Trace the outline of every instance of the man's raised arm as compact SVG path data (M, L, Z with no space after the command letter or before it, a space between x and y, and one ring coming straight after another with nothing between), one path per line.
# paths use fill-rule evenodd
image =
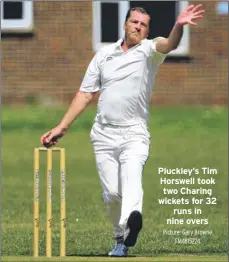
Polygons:
M177 18L176 22L168 38L162 39L156 42L156 49L158 52L166 54L173 50L177 48L179 44L183 34L183 26L188 24L196 26L198 24L192 21L198 19L203 18L203 14L206 11L202 9L202 5L201 4L199 5L191 5L189 6L181 12Z

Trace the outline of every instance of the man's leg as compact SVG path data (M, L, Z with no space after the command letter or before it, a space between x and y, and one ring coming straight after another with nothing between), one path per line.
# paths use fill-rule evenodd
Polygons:
M119 225L120 218L121 214L121 187L119 179L119 163L113 157L108 154L97 154L96 159L97 169L99 173L102 186L103 190L103 199L105 203L106 208L108 217L112 224L114 230L115 244L114 248L108 253L109 256L116 257L123 257L127 256L128 252L128 248L124 244L124 228Z
M106 208L108 217L113 225L114 231L114 236L117 237L123 236L123 228L119 227L119 223L121 212L121 183L119 174L120 164L118 159L118 155L116 151L116 146L115 135L112 130L112 129L100 124L96 123L93 126L90 137L93 145L96 163L97 169L100 179L103 191L103 199L105 203Z
M122 157L121 171L122 177L122 195L123 197L122 202L121 217L119 223L120 227L126 227L127 222L130 215L133 211L137 211L142 214L143 197L142 180L142 173L144 165L147 159L147 155L140 155L135 156L128 156Z
M121 217L119 223L120 227L125 227L125 244L128 246L134 246L136 242L138 234L141 229L142 225L142 216L141 218L143 200L142 175L143 169L148 157L150 141L148 133L144 131L144 129L137 127L136 132L132 130L129 136L126 136L126 140L123 144L122 152L120 156L121 169L122 191L122 202Z

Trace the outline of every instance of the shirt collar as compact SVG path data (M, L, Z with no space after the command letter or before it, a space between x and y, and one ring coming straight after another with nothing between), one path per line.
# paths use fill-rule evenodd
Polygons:
M121 45L124 40L123 38L119 39L115 44L115 49L117 50L121 50ZM138 45L141 45L142 41L143 40L141 40Z
M117 49L121 50L121 45L124 39L122 39L122 38L118 40L115 45L116 51Z

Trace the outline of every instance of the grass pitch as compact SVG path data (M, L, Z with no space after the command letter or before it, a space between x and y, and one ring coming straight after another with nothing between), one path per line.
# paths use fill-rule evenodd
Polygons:
M4 257L2 258L2 262L41 262L41 261L48 262L61 262L59 261L68 262L81 262L85 261L90 262L90 261L103 262L110 262L108 261L115 262L124 262L122 261L129 262L224 262L228 261L227 256L225 255L210 255L212 256L201 255L197 256L193 255L176 255L172 254L172 255L163 256L151 257L137 257L119 258L97 257L71 257L61 258L57 257L47 258L43 257L37 258L25 257L21 256L17 257Z

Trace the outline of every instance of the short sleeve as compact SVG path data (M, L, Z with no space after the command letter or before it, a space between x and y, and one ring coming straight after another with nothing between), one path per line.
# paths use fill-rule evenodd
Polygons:
M152 58L153 62L159 65L163 63L167 55L168 54L161 53L156 50L156 44L158 40L164 39L166 39L162 37L159 37L155 38L149 41L151 41L152 54Z
M79 91L88 92L95 92L99 91L101 85L100 80L100 60L101 55L99 51L98 51L91 61L88 67L82 82L80 87Z

